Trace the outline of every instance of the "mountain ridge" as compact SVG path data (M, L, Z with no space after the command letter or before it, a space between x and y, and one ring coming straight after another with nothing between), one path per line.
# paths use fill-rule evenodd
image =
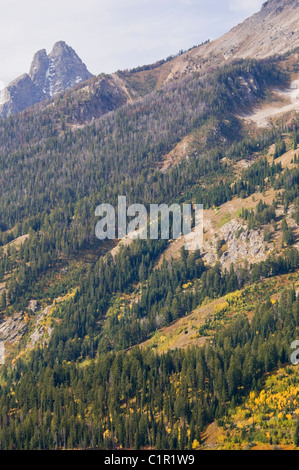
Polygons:
M251 16L219 38L212 41L208 41L181 54L168 61L162 61L160 66L133 69L132 71L120 71L103 75L117 95L121 94L124 99L118 100L118 107L128 103L164 86L174 80L178 80L195 72L204 75L223 65L237 60L251 57L259 59L267 58L273 55L281 55L299 47L299 32L296 26L299 21L299 0L270 0L264 3L260 11ZM101 74L93 77L72 49L60 40L54 46L52 51L48 56L45 49L38 51L34 56L29 73L21 76L9 84L7 88L0 92L0 117L5 117L19 112L46 99L50 99L62 92L71 88L75 85L86 81L86 86L92 103L93 97L98 100L101 93ZM101 110L88 117L86 122L106 112ZM67 61L59 59L67 49ZM77 74L76 68L78 64L82 74ZM114 110L115 104L105 108ZM107 100L104 90L103 100ZM91 77L96 83L88 81ZM60 75L64 78L60 84ZM58 75L54 73L58 67Z
M262 5L261 10L249 17L226 33L222 36L216 39L191 50L167 63L162 65L158 82L160 84L165 84L172 80L193 72L197 72L203 74L208 72L214 68L237 59L244 59L250 57L260 59L267 58L274 55L282 55L289 51L299 47L299 31L297 27L299 20L299 4L298 0L270 0Z

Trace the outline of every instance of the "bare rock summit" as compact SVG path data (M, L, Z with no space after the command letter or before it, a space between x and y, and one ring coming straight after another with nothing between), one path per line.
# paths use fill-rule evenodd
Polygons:
M34 56L29 73L24 74L9 84L5 89L0 92L0 117L5 117L19 112L41 101L51 98L55 95L77 84L87 80L92 76L74 50L63 41L58 41L49 55L44 48L37 52Z

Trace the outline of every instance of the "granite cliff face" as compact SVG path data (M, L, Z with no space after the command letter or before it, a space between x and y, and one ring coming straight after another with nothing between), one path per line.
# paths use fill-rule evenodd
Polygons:
M49 56L45 49L39 51L34 55L29 74L25 74L10 83L0 94L0 117L4 117L21 111L34 104L52 97L57 94L77 84L87 80L92 76L74 50L64 42L60 41L55 44Z

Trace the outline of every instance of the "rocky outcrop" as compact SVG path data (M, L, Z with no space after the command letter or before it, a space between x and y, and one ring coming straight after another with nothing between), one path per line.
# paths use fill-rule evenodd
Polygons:
M23 336L24 336L27 331L27 325L24 319L23 314L22 312L16 313L12 316L5 319L0 325L0 341L11 344L18 343Z
M51 98L55 95L78 84L91 78L92 76L74 50L64 42L60 41L55 44L51 52L48 56L46 50L39 51L34 55L29 74L25 74L15 80L8 85L6 89L0 92L0 117L5 117L21 111L41 101Z
M39 341L43 339L43 344L45 344L47 337L48 339L51 335L53 328L41 324L45 317L46 317L50 314L52 309L53 309L53 305L49 305L51 306L48 306L44 309L36 316L35 321L34 328L30 335L30 337L26 347L26 349L29 349L35 346Z
M204 259L207 263L212 265L219 260L223 269L229 269L231 264L237 265L239 263L243 263L247 259L248 264L260 262L265 260L269 254L269 247L265 244L263 230L248 230L246 225L237 220L232 220L219 229L215 238L206 242L203 248ZM221 256L217 255L217 244L218 240L223 240L224 244Z
M14 114L26 108L39 101L39 95L38 91L33 83L30 78L28 74L24 74L9 84L7 88L1 92L0 99L0 117L5 117L9 115Z

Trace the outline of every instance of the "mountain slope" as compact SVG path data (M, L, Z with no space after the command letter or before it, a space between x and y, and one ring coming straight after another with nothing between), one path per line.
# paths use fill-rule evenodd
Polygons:
M284 88L293 80L297 65L297 55L260 59L227 59L224 66L219 51L216 68L202 68L203 73L190 74L192 61L185 77L180 67L180 57L153 69L95 77L9 118L0 121L0 338L4 340L7 353L5 366L0 368L0 449L200 449L208 424L226 416L253 391L261 390L265 375L289 361L290 346L299 327L299 168L298 163L299 119L295 111L274 121L270 128L259 128L238 117L272 100L273 88ZM182 241L142 240L117 245L118 240L101 242L95 238L95 210L98 204L110 203L116 207L118 195L126 195L128 203L204 204L204 245L193 254L181 249ZM276 16L289 12L296 3L271 1L257 17L257 29L275 19L275 8L285 7ZM29 83L40 83L47 72L48 62L43 52L35 58ZM166 74L176 64L178 81ZM251 433L250 422L246 422L244 432ZM237 418L227 423L232 430ZM180 146L181 155L174 155Z
M283 54L295 48L299 47L299 32L298 28L299 18L299 4L298 0L270 0L263 4L261 11L255 14L243 22L221 37L189 51L170 62L163 65L156 73L158 74L157 83L159 85L181 77L195 71L202 73L206 73L210 69L239 58L264 58L272 56L276 54Z
M189 51L170 60L163 61L129 71L119 71L105 77L115 89L115 94L122 93L126 99L118 102L117 106L121 106L162 87L171 81L180 79L195 72L202 74L208 73L216 67L232 62L237 59L250 57L262 59L277 54L283 54L299 46L299 34L297 26L299 19L299 5L298 0L270 0L263 5L262 10L252 16L223 36L215 40L190 49ZM30 72L15 80L4 90L0 94L0 117L16 113L42 100L50 98L64 90L90 78L91 74L87 70L73 50L63 42L57 42L49 56L44 49L35 54ZM91 81L86 83L91 102L90 111L82 116L81 123L90 121L94 117L99 117L98 107L92 105L93 99L98 100L102 92L98 86L100 75L95 82ZM101 114L108 112L102 109ZM97 108L93 116L93 108ZM76 91L74 95L76 100Z

